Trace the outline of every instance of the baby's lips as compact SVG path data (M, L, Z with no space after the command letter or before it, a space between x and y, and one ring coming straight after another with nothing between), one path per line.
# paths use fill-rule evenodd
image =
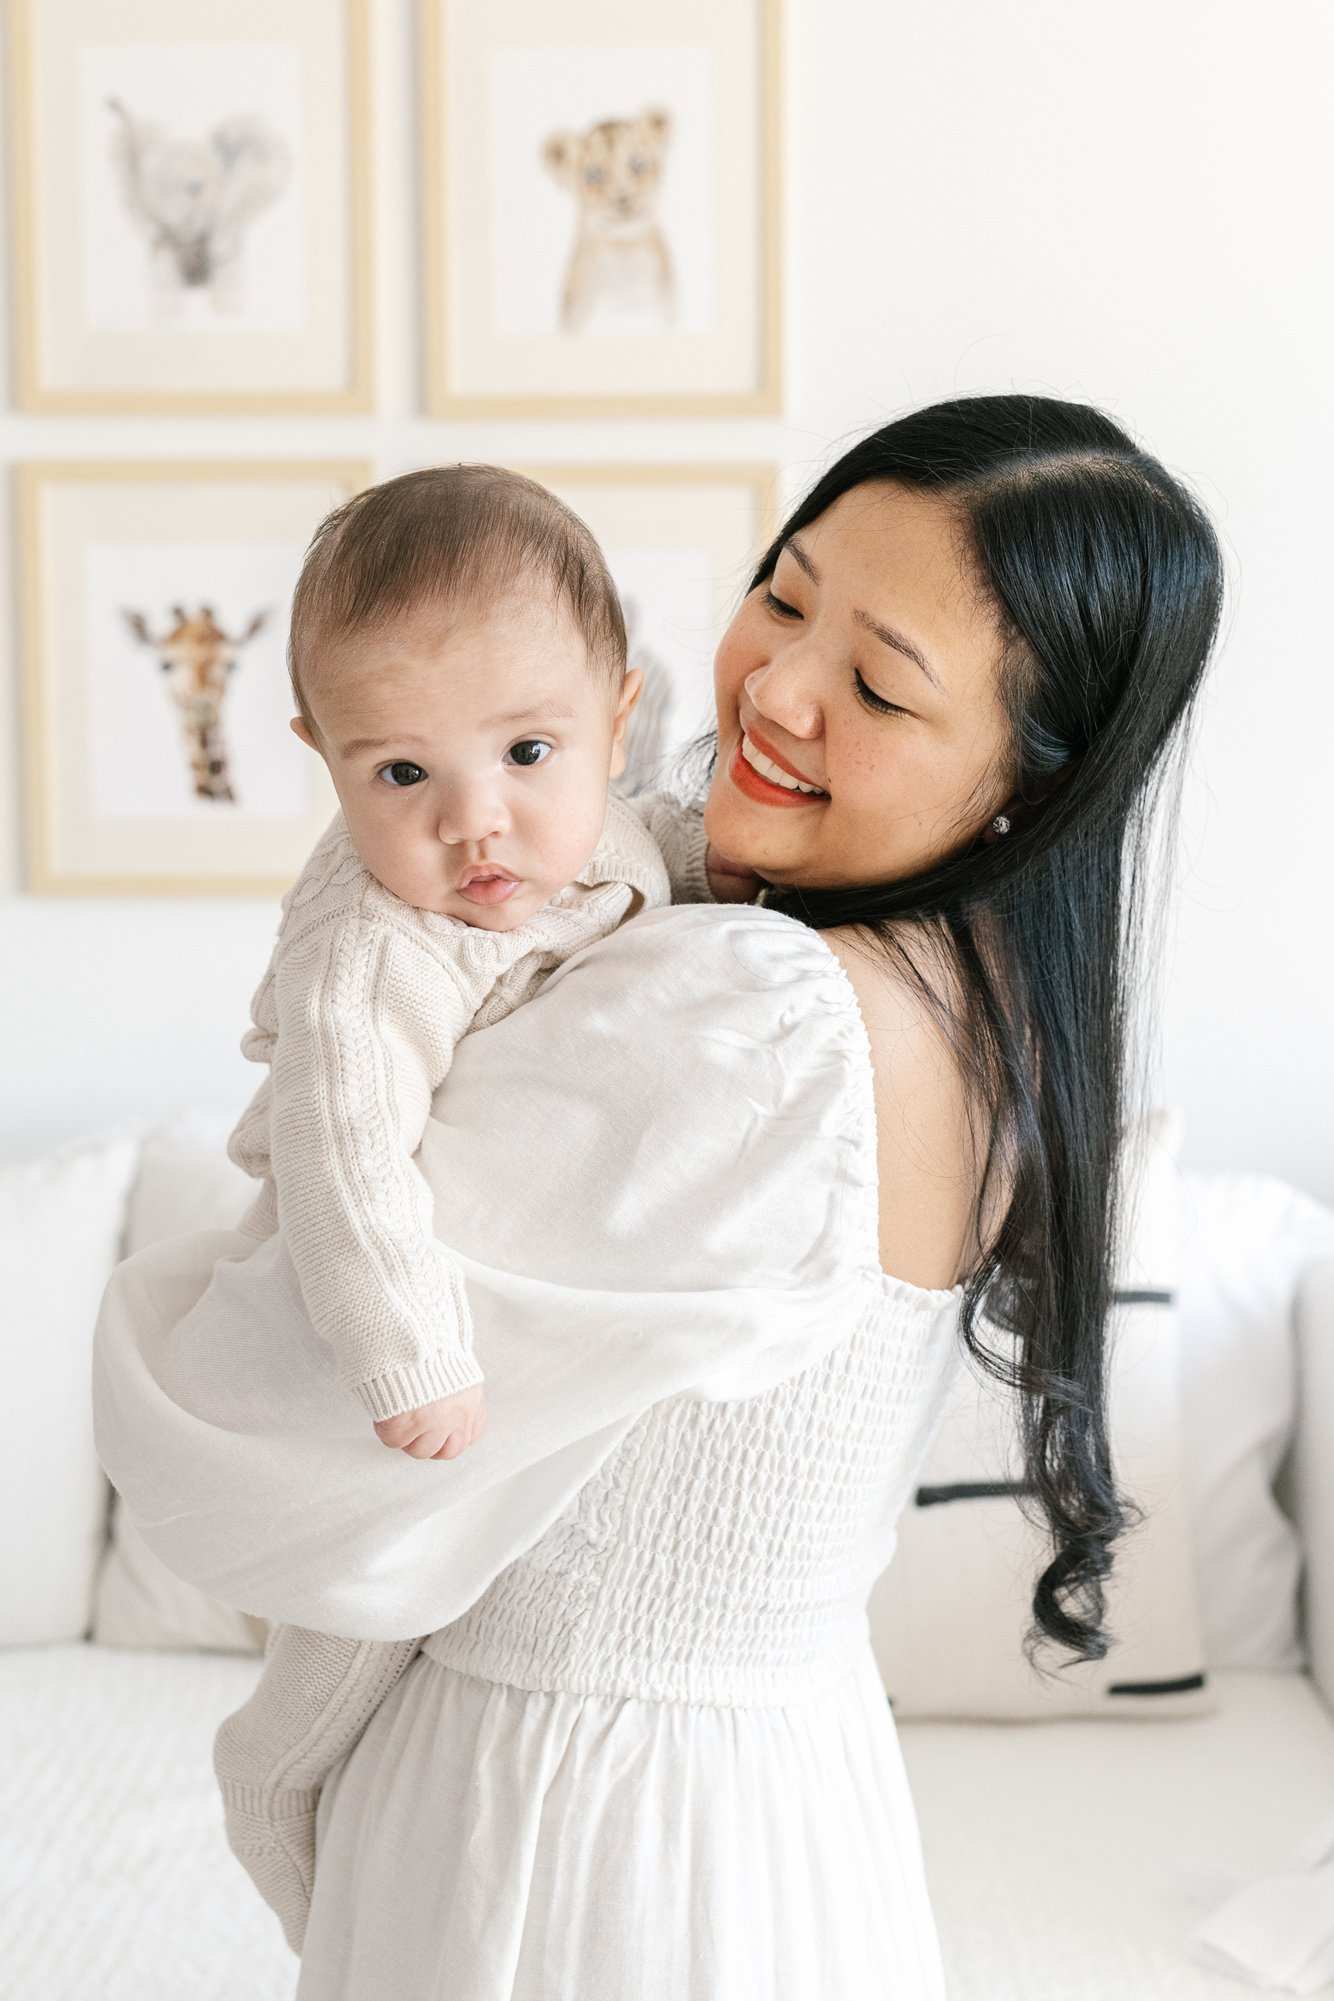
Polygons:
M520 879L513 870L502 864L494 863L480 863L466 866L460 873L459 882L460 887L474 880L498 876L516 882Z
M468 900L481 905L497 904L506 900L515 893L520 884L518 878L508 874L490 874L461 879L458 894Z

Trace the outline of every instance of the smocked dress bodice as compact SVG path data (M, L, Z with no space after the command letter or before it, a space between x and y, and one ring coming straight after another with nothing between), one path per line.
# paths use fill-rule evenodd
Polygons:
M955 1297L886 1280L878 1299L824 1360L753 1398L719 1402L677 1395L646 1412L543 1536L497 1577L468 1612L424 1642L433 1659L485 1679L526 1688L719 1704L775 1703L807 1696L839 1676L851 1651L867 1644L867 1595L892 1555L898 1518L960 1356Z

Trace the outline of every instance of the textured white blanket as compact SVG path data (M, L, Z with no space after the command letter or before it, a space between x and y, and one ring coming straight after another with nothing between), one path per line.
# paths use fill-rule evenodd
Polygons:
M6 2001L291 2001L298 1968L276 1921L228 1850L209 1754L219 1717L247 1697L259 1672L259 1662L239 1655L125 1651L96 1644L0 1649L0 1989Z

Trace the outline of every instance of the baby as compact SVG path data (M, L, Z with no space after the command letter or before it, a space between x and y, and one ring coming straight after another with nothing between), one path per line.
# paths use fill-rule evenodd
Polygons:
M622 768L625 726L639 691L614 587L593 537L572 513L537 484L494 467L460 466L419 471L368 490L331 514L314 536L294 595L289 658L299 713L291 727L327 761L342 808L286 898L273 959L252 1004L255 1026L241 1046L270 1071L228 1144L232 1158L263 1182L242 1226L260 1238L282 1225L314 1325L332 1342L340 1378L360 1396L382 1441L417 1458L454 1459L483 1429L483 1390L464 1287L448 1249L434 1234L431 1190L412 1159L459 1037L522 1002L565 957L651 904L749 899L758 880L708 847L701 811L658 793L626 802L607 789ZM417 1639L374 1644L277 1624L269 1628L264 1671L249 1700L220 1726L213 1751L229 1842L299 1952L314 1877L316 1805L321 1786L419 1650Z
M459 1038L522 1003L565 958L648 906L711 899L701 812L658 794L628 802L607 789L624 767L624 734L643 676L626 668L626 636L615 588L594 537L567 507L535 482L496 467L459 465L417 471L366 490L327 516L310 543L294 596L288 649L298 736L326 761L341 808L283 901L281 926L241 1049L269 1071L228 1142L229 1157L262 1184L240 1227L258 1239L282 1227L313 1325L333 1346L339 1380L357 1393L383 1443L417 1458L456 1458L482 1431L484 1396L465 1289L453 1258L434 1232L432 1194L413 1157Z

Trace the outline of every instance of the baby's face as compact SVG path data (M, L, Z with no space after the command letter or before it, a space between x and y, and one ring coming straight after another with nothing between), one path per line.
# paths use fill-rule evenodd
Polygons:
M509 595L500 606L459 612L428 606L370 635L359 634L318 661L306 699L318 728L317 739L295 718L292 727L326 759L359 859L392 894L418 908L493 930L513 930L582 871L603 829L609 780L620 769L623 730L641 678L633 674L617 689L588 658L585 643L563 610L546 597Z

